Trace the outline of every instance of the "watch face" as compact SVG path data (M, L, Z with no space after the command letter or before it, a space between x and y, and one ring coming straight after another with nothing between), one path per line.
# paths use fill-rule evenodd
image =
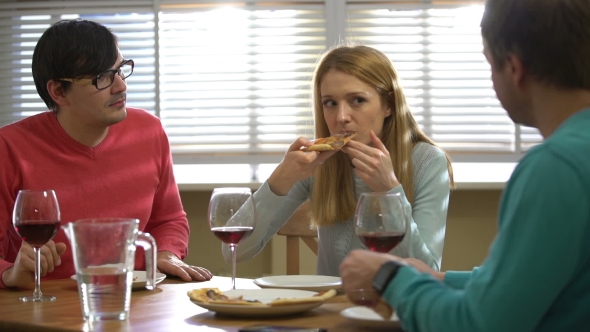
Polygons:
M394 261L390 261L383 264L376 274L373 280L373 287L381 296L388 285L395 276L400 266L402 265Z

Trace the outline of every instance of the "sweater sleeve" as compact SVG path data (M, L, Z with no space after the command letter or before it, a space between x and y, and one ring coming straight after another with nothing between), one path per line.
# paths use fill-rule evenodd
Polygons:
M0 187L0 289L6 288L1 279L2 274L14 264L5 260L8 237L8 232L12 225L12 212L16 198L16 192L18 191L16 188L15 182L18 177L16 169L10 161L12 157L4 138L0 134L0 155L2 157L0 164L0 183L2 184Z
M278 196L274 194L266 181L254 194L253 197L255 203L257 220L254 230L250 236L238 245L236 259L238 262L247 260L257 255L288 220L297 209L309 196L309 187L310 180L308 179L296 183L286 196ZM222 243L222 253L226 262L231 262L231 252L228 244Z
M467 283L472 277L472 272L466 271L446 271L443 282L448 286L457 289L464 289Z
M146 226L145 231L150 233L155 238L158 248L158 252L163 251L168 251L174 254L181 259L184 259L188 253L189 227L187 218L182 205L178 188L174 177L172 165L172 158L169 143L166 135L160 126L159 138L160 136L161 154L160 183L154 196L151 214Z
M533 331L554 302L561 296L568 284L575 280L586 251L589 232L586 221L590 219L590 195L572 166L552 155L532 158L530 152L520 164L508 185L501 207L499 234L492 245L488 259L471 277L463 290L456 290L408 267L403 267L390 284L384 295L387 301L395 307L405 329L409 331ZM527 171L522 170L534 163Z
M391 253L398 256L415 258L421 260L435 270L439 272L441 265L445 234L447 213L450 190L450 181L445 154L439 149L429 144L424 143L415 147L417 155L413 157L414 161L415 197L413 207L408 201L401 185L391 190L401 194L402 201L407 219L407 228L405 238L398 247L394 249Z

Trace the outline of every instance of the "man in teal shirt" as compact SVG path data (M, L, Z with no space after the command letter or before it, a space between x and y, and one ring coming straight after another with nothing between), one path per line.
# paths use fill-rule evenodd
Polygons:
M488 0L481 24L485 55L491 65L492 79L497 96L514 122L538 128L545 140L524 156L509 180L500 205L498 234L483 265L470 272L436 273L420 262L361 250L354 251L343 261L340 270L345 290L374 287L396 311L406 331L590 331L590 0Z

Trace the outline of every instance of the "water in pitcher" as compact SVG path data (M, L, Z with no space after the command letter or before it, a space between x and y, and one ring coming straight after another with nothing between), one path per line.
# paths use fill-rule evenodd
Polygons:
M89 267L83 269L77 273L78 282L84 317L90 321L111 320L123 320L127 318L129 311L131 292L131 285L133 276L133 272L126 269L118 265L112 265L110 266Z

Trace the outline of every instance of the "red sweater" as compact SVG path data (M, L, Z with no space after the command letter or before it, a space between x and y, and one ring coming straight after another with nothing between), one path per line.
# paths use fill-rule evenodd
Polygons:
M172 161L168 139L158 118L142 110L129 108L126 120L110 127L107 136L98 146L91 148L78 143L65 132L52 112L41 113L0 129L0 258L0 275L13 264L22 242L12 226L12 211L18 191L22 189L54 189L61 209L62 224L84 218L105 217L136 218L140 220L140 230L150 233L156 240L159 251L170 251L182 259L187 255L189 228L172 170ZM46 276L47 279L67 278L75 273L70 245L64 231L60 230L53 240L66 243L68 248L62 258L62 263ZM135 269L144 269L143 251L138 248ZM5 288L0 279L0 288Z

